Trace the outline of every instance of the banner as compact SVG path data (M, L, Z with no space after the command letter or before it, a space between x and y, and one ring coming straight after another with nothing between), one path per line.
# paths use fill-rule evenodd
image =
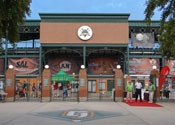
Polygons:
M61 70L70 75L72 75L72 73L78 74L80 69L80 67L82 63L82 61L78 59L72 58L57 58L55 59L50 59L48 60L48 64L50 68L52 74L56 74L57 73Z
M0 74L4 74L4 59L0 58Z
M136 33L131 33L131 36L132 46L136 46L139 47L137 46L142 47L153 47L154 45L154 34L152 33L138 33L140 34Z
M169 67L165 66L161 69L160 75L159 82L160 91L162 88L162 86L167 76L167 74L168 76L170 71Z
M165 63L165 65L169 67L170 71L169 75L175 75L175 60L166 60Z
M12 65L14 66L15 74L20 75L36 74L38 74L39 70L39 59L35 58L24 58L14 59L10 58L12 59L8 59L8 65Z
M114 74L115 69L116 71L116 66L118 65L120 61L119 59L107 58L92 58L88 60L88 74L94 74L98 75L103 74L109 75Z
M158 71L159 69L159 59L155 59L143 58L138 59L136 58L131 58L130 61L129 65L130 69L130 75L150 75L150 72L154 69L151 67L156 66L157 66Z

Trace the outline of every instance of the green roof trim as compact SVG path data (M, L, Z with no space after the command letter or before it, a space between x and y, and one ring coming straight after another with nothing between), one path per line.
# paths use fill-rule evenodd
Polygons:
M40 26L40 24L41 20L25 20L24 25L21 26Z
M132 27L160 27L160 21L158 20L152 20L149 26L146 22L147 21L141 20L129 20L129 26Z
M128 22L128 17L129 19L130 14L124 14L108 13L41 13L39 14L41 18L42 23L43 22L90 22L91 23L96 22L103 23L110 22L108 23L113 22Z

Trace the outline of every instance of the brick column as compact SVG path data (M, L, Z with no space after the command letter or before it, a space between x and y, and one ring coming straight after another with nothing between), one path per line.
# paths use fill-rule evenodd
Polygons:
M42 75L42 91L41 96L42 94L42 101L47 102L51 101L51 74L50 69L44 69Z
M14 69L9 69L6 71L5 84L5 92L9 94L7 95L5 100L8 101L15 101L15 74Z
M85 69L80 69L79 76L79 93L80 101L86 101L87 99L87 74Z
M123 73L121 69L117 69L115 73L115 85L114 83L115 89L115 100L122 101L123 99Z
M157 101L160 101L160 93L159 82L158 79L159 81L159 74L158 70L154 69L153 69L150 74L150 75L154 75L155 73L156 77L156 82L158 82L157 84L158 85L154 85L156 86L156 91L157 89L156 93L157 97Z

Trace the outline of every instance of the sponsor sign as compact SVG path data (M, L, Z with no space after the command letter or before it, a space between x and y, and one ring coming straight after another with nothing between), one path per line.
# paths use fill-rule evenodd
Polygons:
M153 47L154 45L154 34L152 33L138 33L140 34L135 33L131 33L131 36L132 46L143 47Z
M10 58L12 59L8 59L8 65L13 65L14 67L15 74L22 75L34 74L38 74L39 70L39 60L36 58L24 58L14 59Z
M116 66L120 63L120 60L119 59L107 58L91 58L90 60L89 58L88 65L88 74L95 74L99 75L101 74L105 74L109 75L114 74L115 70L116 70Z
M169 75L175 75L175 60L166 60L165 63L165 65L169 67L170 71Z
M73 59L67 58L57 58L55 59L50 59L48 60L48 64L50 68L52 74L56 74L57 73L61 70L68 74L72 75L72 73L78 74L79 72L80 67L81 63L82 62L77 59L71 58Z
M130 75L150 75L150 72L154 69L151 67L156 66L157 66L157 70L159 70L159 60L157 59L141 58L139 59L135 58L131 58L130 61L129 68L130 66Z
M169 75L170 70L168 66L165 66L161 69L159 81L159 86L161 90L162 88L162 86L164 82L167 77L167 75Z

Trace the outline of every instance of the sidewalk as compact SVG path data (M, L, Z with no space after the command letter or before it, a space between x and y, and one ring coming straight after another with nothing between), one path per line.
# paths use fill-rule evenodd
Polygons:
M35 102L37 103L29 102L17 102L15 103L0 103L0 125L74 125L72 124L91 125L174 125L175 121L175 103L158 103L164 107L132 107L122 102L80 102L81 103L73 102L57 102L43 103ZM95 118L86 118L86 121L84 115L86 111L92 112L91 116ZM83 116L82 120L69 120L72 118L76 117ZM62 115L59 116L59 112L66 114L72 117L66 118L62 118L66 116ZM79 113L70 114L77 111Z

